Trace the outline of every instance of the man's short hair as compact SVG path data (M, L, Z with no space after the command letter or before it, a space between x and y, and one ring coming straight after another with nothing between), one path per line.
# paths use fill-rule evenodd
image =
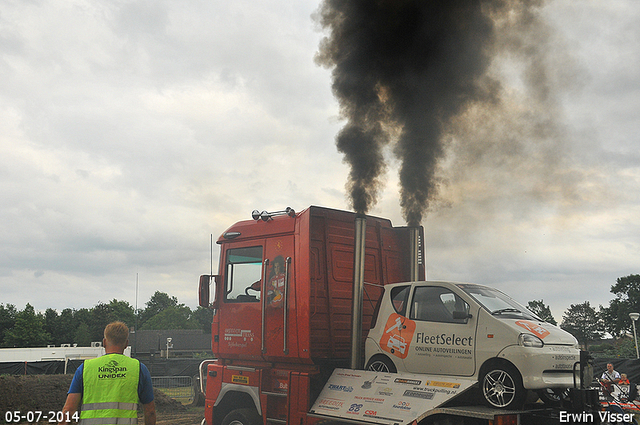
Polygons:
M104 337L112 344L120 347L125 346L128 339L129 333L129 329L126 324L120 321L116 321L109 324L105 327L104 333Z

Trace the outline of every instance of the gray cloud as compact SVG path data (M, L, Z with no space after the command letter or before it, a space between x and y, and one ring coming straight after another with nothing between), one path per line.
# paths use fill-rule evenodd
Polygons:
M0 16L0 148L0 302L56 309L88 307L117 297L133 304L136 272L140 277L140 305L159 289L194 307L197 275L209 271L209 234L216 236L235 221L247 218L253 208L278 210L290 205L298 210L312 204L347 208L344 187L349 171L333 142L341 126L337 102L332 98L330 73L312 61L323 34L311 17L320 2L256 1L183 3L173 1L66 3L45 1L6 3ZM620 276L638 272L640 172L638 168L638 60L640 6L631 0L606 4L564 1L550 2L541 13L543 33L504 33L532 44L532 54L506 53L491 70L504 84L503 108L470 110L450 127L446 153L437 170L440 194L423 222L427 233L429 278L483 282L500 288L524 302L541 298L551 305L558 320L569 304L590 300L593 305L608 304L610 285ZM389 148L382 151L389 164L373 214L391 218L397 226L404 224L399 205L397 164ZM542 77L545 90L524 93L522 80ZM472 135L474 144L460 143L463 135Z

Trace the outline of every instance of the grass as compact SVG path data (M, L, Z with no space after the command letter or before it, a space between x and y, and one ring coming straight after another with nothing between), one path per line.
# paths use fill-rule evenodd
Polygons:
M193 393L193 387L184 387L162 388L155 388L160 391L169 397L179 402L183 405L192 403L194 398Z

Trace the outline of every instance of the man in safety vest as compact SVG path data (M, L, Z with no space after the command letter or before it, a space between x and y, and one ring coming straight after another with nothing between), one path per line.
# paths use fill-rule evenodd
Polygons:
M105 425L120 424L137 424L137 415L138 403L142 403L144 414L145 425L156 425L156 413L150 373L144 364L122 354L128 345L129 328L122 322L113 322L106 326L104 333L103 345L105 349L105 355L94 359L86 360L76 371L69 390L65 405L62 410L65 419L69 418L75 413L80 411L80 424L101 424Z

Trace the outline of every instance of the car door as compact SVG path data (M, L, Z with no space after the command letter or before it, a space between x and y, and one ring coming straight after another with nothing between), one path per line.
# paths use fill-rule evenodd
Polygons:
M415 324L415 330L413 335L412 348L407 356L403 359L406 371L414 373L426 373L468 376L473 375L475 368L476 328L477 318L470 314L470 305L459 295L447 287L435 285L415 285L411 295L408 316Z

